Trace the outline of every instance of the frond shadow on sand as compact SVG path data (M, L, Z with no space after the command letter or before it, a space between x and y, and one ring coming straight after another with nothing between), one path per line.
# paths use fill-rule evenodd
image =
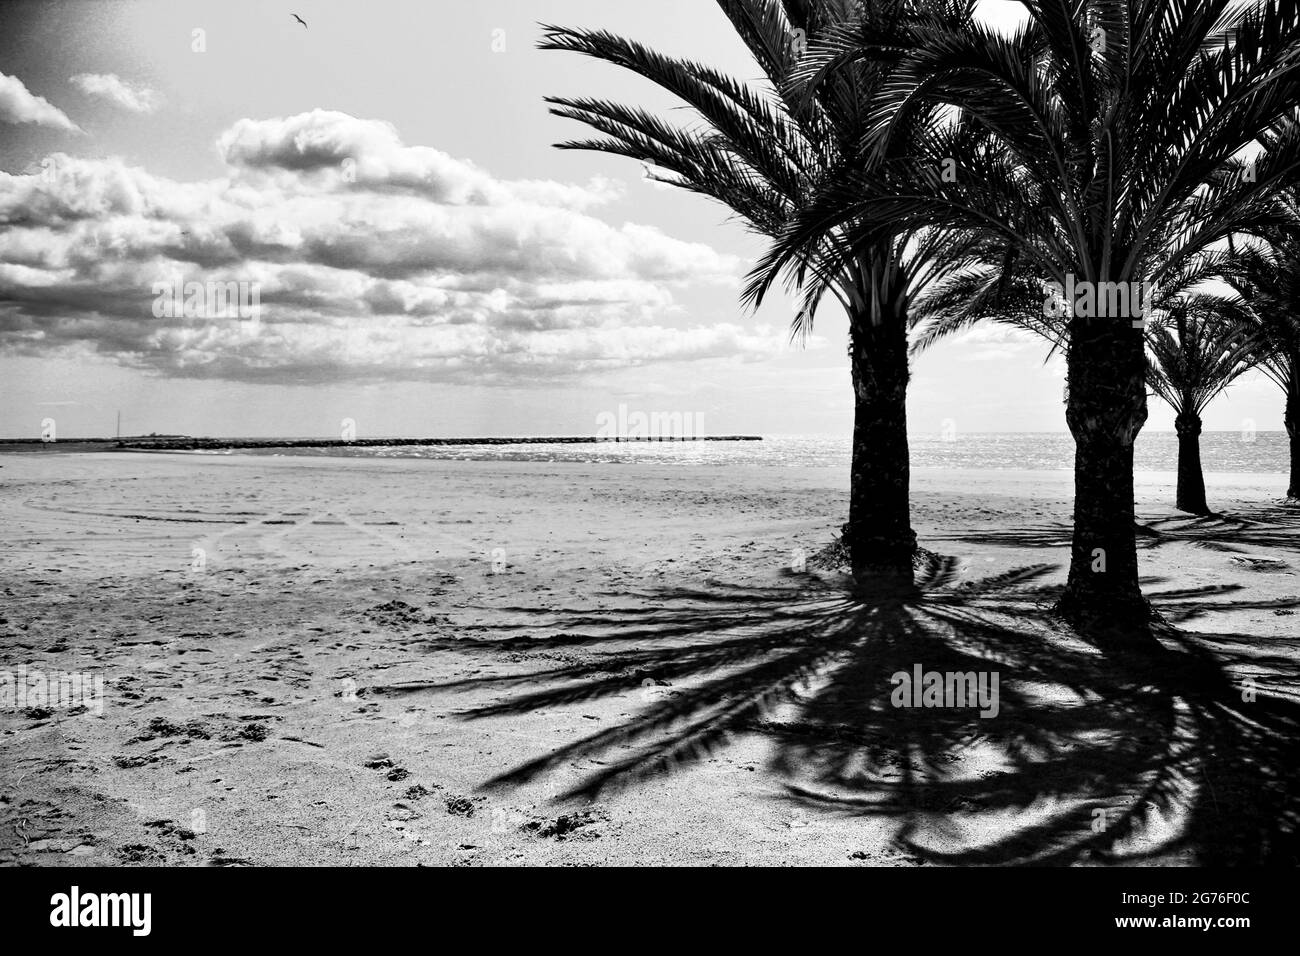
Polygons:
M591 799L714 754L738 734L761 734L771 742L771 763L791 801L825 813L881 816L894 820L899 848L935 863L1004 865L1181 861L1222 865L1297 864L1299 808L1292 779L1300 754L1300 709L1295 692L1300 639L1176 630L1216 609L1233 608L1229 587L1146 590L1164 619L1155 625L1156 640L1121 642L1106 654L1058 621L1051 611L1059 588L1045 581L1058 568L1035 564L986 578L963 580L955 559L931 556L914 595L892 599L864 595L843 575L790 575L768 588L715 584L609 595L597 608L562 610L513 609L523 623L494 630L498 637L448 641L446 647L470 652L581 651L577 659L542 671L401 688L402 692L488 690L503 696L461 713L467 719L511 717L644 689L645 706L628 720L542 755L485 784L500 788L530 782L586 756L613 759L560 797ZM982 716L979 706L894 707L892 675L925 670L999 675L997 715Z

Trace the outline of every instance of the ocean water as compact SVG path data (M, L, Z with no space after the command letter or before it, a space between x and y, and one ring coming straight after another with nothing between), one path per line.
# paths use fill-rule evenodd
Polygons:
M850 437L796 436L765 436L763 441L659 443L653 442L455 446L395 446L257 449L251 453L276 455L446 459L453 460L655 463L690 465L751 465L847 468L850 460ZM1071 470L1075 445L1068 433L959 433L949 441L937 434L910 435L911 460L914 467L1007 470ZM1286 473L1289 469L1289 447L1286 432L1260 432L1250 435L1234 432L1204 432L1201 438L1202 463L1206 472ZM1177 438L1173 431L1140 433L1135 454L1137 471L1170 472L1176 470Z

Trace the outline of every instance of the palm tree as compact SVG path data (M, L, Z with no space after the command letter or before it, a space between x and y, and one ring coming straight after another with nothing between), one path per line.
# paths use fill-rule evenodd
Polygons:
M1176 277L1178 288L1165 287L1150 301L1147 317L1148 385L1175 410L1179 449L1175 507L1193 514L1209 514L1200 459L1201 411L1255 362L1261 342L1250 330L1253 315L1242 302L1189 289L1211 279L1220 279L1234 261L1230 255L1214 252L1199 257ZM934 284L913 303L913 351L920 351L983 320L1035 334L1050 345L1049 355L1069 352L1069 319L1063 310L1044 309L1044 289L1030 275L1016 274L999 282L995 276L997 263L985 263Z
M753 231L774 239L844 163L855 162L868 119L892 95L887 65L865 62L825 83L809 98L794 90L789 81L809 40L857 16L881 29L910 18L953 26L970 20L975 0L938 0L924 5L912 0L718 0L720 8L762 69L763 82L747 84L697 62L667 57L609 32L546 26L540 48L577 52L632 71L670 92L693 109L691 125L671 124L641 109L597 99L548 97L552 113L586 123L603 137L562 143L559 148L594 150L630 157L652 167L650 177L722 202ZM792 264L789 281L801 294L794 335L810 332L817 307L827 295L840 303L849 317L851 370L855 410L849 512L842 534L856 576L888 587L911 586L916 537L910 525L906 392L908 381L907 308L914 290L962 261L956 238L897 219L871 242L844 249L843 233L855 224L848 216L840 229L830 230L805 248ZM925 155L935 110L917 110L889 153L858 172L885 177L900 154Z
M1165 308L1161 317L1149 326L1147 337L1151 360L1148 375L1149 386L1175 411L1175 429L1179 440L1175 507L1198 516L1211 513L1206 500L1199 441L1202 428L1201 411L1254 363L1255 343L1241 332L1247 321L1244 307L1215 296L1202 294L1181 297Z
M1284 391L1285 399L1284 423L1289 437L1290 473L1287 498L1300 502L1300 237L1289 230L1274 236L1273 242L1267 246L1236 249L1234 267L1225 279L1240 294L1248 310L1247 326L1254 335L1258 368ZM1294 211L1297 207L1297 196L1293 193L1285 203Z
M1239 232L1255 232L1272 194L1300 178L1300 153L1293 130L1245 176L1224 175L1234 157L1300 101L1300 7L1292 0L1266 0L1245 10L1229 0L1021 0L1029 21L1009 37L979 25L931 28L924 36L900 25L897 37L850 25L831 30L814 45L795 79L814 87L862 60L889 62L895 98L875 115L864 155L888 155L898 132L909 129L914 115L942 103L990 134L996 147L950 155L960 164L960 176L926 180L924 189L891 189L892 182L847 171L797 217L754 275L750 293L758 298L779 273L829 230L852 223L848 248L875 241L884 222L908 216L915 224L985 231L1004 243L1013 262L1059 285L1103 296L1112 306L1103 318L1075 308L1068 319L1066 422L1076 441L1074 527L1069 578L1058 608L1075 625L1149 637L1150 610L1139 588L1133 505L1133 442L1147 417L1145 334L1130 309L1114 308L1117 293L1170 283L1199 254Z

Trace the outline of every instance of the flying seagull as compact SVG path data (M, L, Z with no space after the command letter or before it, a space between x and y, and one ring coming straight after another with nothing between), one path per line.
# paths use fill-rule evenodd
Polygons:
M298 22L304 26L304 28L308 28L306 23L298 14L294 13L290 15Z

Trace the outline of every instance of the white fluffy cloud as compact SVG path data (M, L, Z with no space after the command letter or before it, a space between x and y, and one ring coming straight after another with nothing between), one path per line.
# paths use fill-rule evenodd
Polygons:
M85 73L72 76L69 82L84 94L105 100L123 109L138 113L152 113L161 106L162 98L160 94L144 85L124 80L115 74L98 74Z
M516 381L661 361L768 355L784 346L783 330L722 325L675 328L674 289L692 282L736 283L742 264L702 244L681 242L647 226L607 223L588 212L618 194L608 181L579 184L503 180L430 147L405 146L389 124L316 110L284 119L238 121L217 140L227 175L211 181L183 184L116 161L53 156L43 174L0 177L0 348L29 355L86 345L127 363L173 375L285 381L396 378ZM159 283L240 283L260 304L255 320L242 320L234 310L155 315Z
M0 73L0 123L16 124L29 123L72 132L81 132L80 128L61 111L42 97L32 94L19 78Z

